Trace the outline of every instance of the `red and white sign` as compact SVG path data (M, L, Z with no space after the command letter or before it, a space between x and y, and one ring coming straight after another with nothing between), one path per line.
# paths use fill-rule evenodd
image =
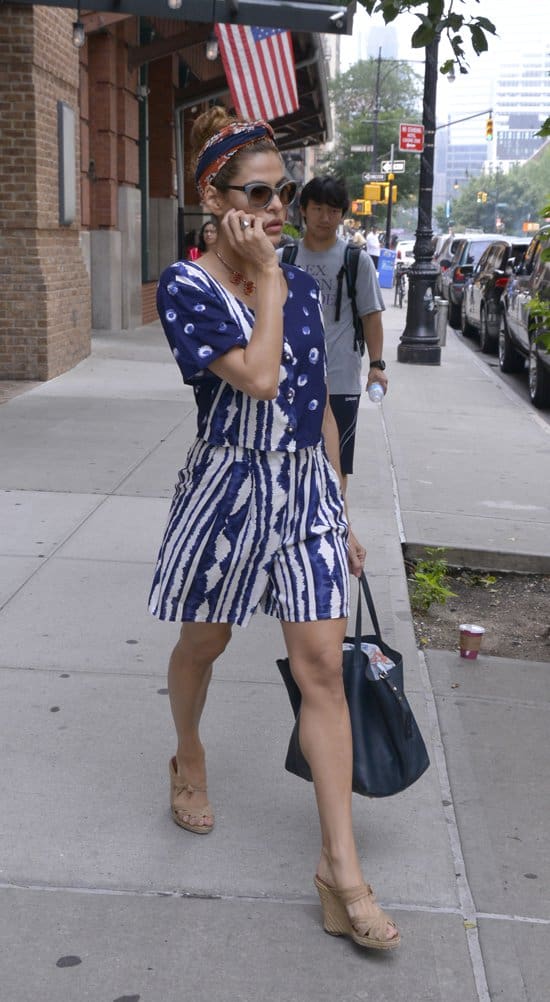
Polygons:
M423 152L424 148L424 126L416 124L400 124L399 141L399 150L406 152Z

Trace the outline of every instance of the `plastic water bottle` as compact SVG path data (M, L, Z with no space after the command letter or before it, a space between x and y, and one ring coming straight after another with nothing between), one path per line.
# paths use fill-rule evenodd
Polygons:
M379 403L383 400L384 394L384 390L382 385L378 382L374 382L369 386L368 391L368 395L370 400L375 403Z

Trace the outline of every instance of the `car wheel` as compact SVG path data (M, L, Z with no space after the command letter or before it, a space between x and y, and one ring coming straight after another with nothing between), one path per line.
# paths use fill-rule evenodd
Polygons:
M505 373L515 373L520 372L524 369L525 360L523 356L513 347L504 316L501 319L498 344L498 353L500 370Z
M531 401L535 407L540 408L550 407L550 368L547 368L542 361L534 337L530 340L530 349L528 362L529 366L529 393Z
M464 300L463 299L461 310L461 326L462 334L466 337L468 337L475 333L475 330L472 326L467 319L465 305Z
M487 320L487 315L485 307L481 305L480 314L480 330L479 334L481 351L487 354L494 354L497 346L496 340L489 334Z
M455 329L461 329L461 308L458 304L452 303L449 299L449 317L448 321L451 327Z

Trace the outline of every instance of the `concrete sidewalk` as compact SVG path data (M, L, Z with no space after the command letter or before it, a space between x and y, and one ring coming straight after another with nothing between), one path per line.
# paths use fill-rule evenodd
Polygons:
M481 568L550 573L550 417L520 398L498 374L496 357L474 353L450 327L442 353L442 365L437 367L390 364L391 391L384 404L384 421L397 484L404 537L411 553L417 544L444 545L457 563ZM394 360L406 313L389 306L385 315L386 355Z
M348 493L354 529L369 547L369 573L386 639L404 652L408 694L430 746L433 766L410 791L386 801L355 800L356 830L367 876L399 922L404 943L395 955L379 956L323 934L312 880L319 840L312 789L282 769L291 723L290 707L274 663L284 649L277 624L260 614L246 631L238 630L211 686L204 727L216 829L204 840L181 831L169 820L167 762L174 749L164 670L178 627L152 620L145 607L153 563L177 472L194 431L194 407L157 325L133 333L95 336L93 356L76 369L1 405L0 542L0 669L3 765L0 783L2 984L6 1002L174 1002L185 995L202 1002L405 1000L416 1002L543 1001L549 997L549 967L544 948L549 926L547 814L548 665L485 658L463 663L455 652L431 652L426 663L415 646L401 551L402 541L519 556L548 556L548 439L543 427L510 402L451 333L440 368L401 366L392 361L405 314L389 307L385 324L392 391L381 409L365 400L361 411L357 468ZM537 462L520 458L520 441L531 455Z

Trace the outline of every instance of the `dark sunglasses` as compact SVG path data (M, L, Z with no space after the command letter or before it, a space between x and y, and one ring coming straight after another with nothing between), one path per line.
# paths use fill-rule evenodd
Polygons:
M260 210L268 207L276 193L284 206L288 206L292 204L297 194L298 186L296 182L289 180L284 180L274 187L261 182L251 182L242 186L232 185L224 186L228 189L242 191L246 194L250 209Z

